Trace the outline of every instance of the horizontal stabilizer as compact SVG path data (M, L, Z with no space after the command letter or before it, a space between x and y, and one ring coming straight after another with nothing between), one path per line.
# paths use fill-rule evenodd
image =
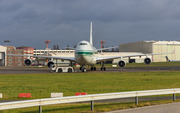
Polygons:
M111 49L114 48L119 48L119 46L117 46L113 47L105 48L97 49L98 51Z
M71 50L75 50L77 48L69 47L64 47L67 49Z

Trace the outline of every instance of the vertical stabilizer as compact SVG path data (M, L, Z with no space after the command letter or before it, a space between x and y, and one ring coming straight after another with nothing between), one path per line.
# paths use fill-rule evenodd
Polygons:
M93 46L92 33L92 21L90 24L90 44Z

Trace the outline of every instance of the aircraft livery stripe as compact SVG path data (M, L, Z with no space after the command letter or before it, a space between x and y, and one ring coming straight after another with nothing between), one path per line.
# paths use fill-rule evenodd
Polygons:
M95 52L76 52L76 54L93 54Z

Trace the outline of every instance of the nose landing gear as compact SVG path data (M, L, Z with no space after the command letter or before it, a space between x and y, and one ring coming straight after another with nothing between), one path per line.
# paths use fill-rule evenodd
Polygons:
M86 72L86 70L85 66L81 66L83 67L80 67L80 69L82 72Z

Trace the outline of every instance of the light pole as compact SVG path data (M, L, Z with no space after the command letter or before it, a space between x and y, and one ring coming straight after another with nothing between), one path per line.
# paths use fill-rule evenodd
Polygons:
M47 51L47 57L49 53L48 45L51 41L50 40L46 40L45 42ZM48 58L47 61L45 62L48 62Z

